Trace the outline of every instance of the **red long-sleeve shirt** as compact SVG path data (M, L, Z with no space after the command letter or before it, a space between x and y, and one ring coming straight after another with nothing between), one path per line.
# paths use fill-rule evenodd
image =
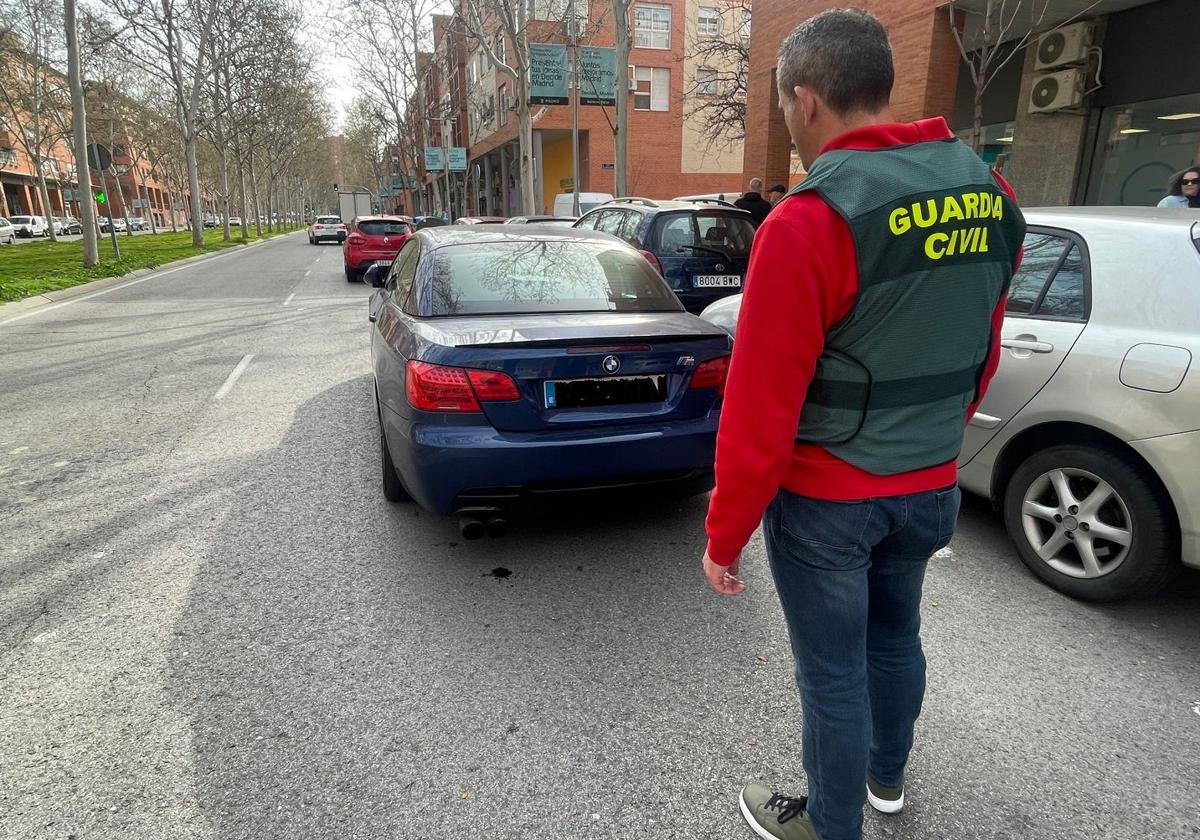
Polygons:
M841 501L911 494L950 486L957 478L955 462L895 475L875 475L842 460L820 446L794 441L801 410L828 332L852 311L858 290L857 260L851 233L845 220L813 191L790 197L779 203L758 230L753 245L719 427L716 460L716 483L706 522L709 556L720 565L730 565L739 555L780 487L806 497ZM940 117L911 123L876 125L844 133L823 149L875 149L953 137L945 121ZM1001 300L992 317L993 343L980 384L980 400L998 366L1005 301ZM1011 188L997 175L998 184L1012 197Z

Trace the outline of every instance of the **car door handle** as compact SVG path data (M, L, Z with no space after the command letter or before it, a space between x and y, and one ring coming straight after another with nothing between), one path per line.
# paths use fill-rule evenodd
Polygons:
M1053 352L1054 346L1047 342L1039 341L1032 337L1026 338L1025 337L1010 339L1002 339L1001 346L1007 349L1025 351L1044 354Z

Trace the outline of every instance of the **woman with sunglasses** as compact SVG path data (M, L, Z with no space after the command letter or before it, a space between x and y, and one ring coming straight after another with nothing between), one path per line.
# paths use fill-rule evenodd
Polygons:
M1161 208L1200 208L1200 168L1193 167L1185 170L1173 176L1168 183L1168 194L1156 205Z

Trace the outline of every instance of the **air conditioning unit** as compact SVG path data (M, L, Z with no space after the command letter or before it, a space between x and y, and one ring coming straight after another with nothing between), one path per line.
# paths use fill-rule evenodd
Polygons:
M1042 35L1036 42L1035 51L1035 71L1043 71L1078 64L1086 62L1093 42L1094 28L1093 22L1079 22Z
M1030 96L1028 108L1030 113L1046 113L1079 107L1083 100L1085 87L1085 73L1083 69L1073 68L1039 76L1035 81Z
M636 74L636 65L628 65L628 91L636 91L637 87Z

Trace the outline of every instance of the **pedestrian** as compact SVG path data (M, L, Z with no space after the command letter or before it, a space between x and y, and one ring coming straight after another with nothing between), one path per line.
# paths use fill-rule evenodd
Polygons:
M1193 167L1173 175L1168 183L1168 194L1158 204L1158 208L1200 208L1200 168Z
M787 192L787 188L782 184L775 184L768 192L767 199L772 206L773 207L779 203L785 196Z
M951 132L942 117L895 124L888 105L895 72L886 30L866 11L835 9L803 22L781 45L776 72L784 120L809 173L800 187L777 206L755 236L720 423L703 570L713 590L735 596L746 588L738 575L741 552L761 518L772 575L788 628L803 711L802 761L809 785L806 797L751 783L740 794L740 811L757 835L784 840L861 840L864 797L878 810L893 814L904 806L904 774L926 685L919 610L926 561L952 537L960 501L955 464L967 423L998 364L1006 293L1019 258L1025 225L1008 185Z
M763 181L758 178L752 178L749 183L748 191L733 203L736 207L750 212L757 224L762 224L773 207L762 197Z

